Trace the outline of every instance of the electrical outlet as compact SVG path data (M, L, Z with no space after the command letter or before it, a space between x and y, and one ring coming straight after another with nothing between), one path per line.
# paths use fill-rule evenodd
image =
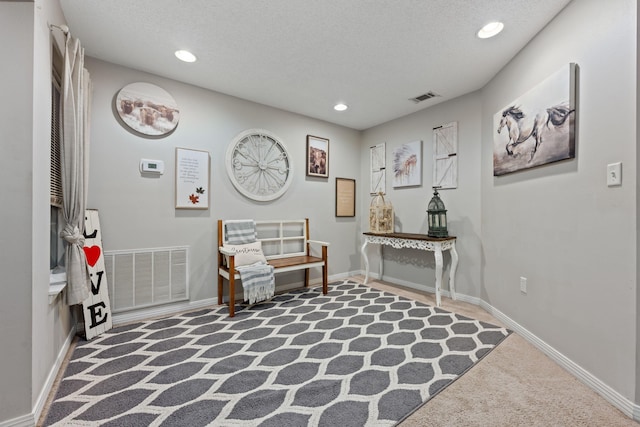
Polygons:
M520 288L521 292L526 294L527 292L527 278L525 277L520 277Z

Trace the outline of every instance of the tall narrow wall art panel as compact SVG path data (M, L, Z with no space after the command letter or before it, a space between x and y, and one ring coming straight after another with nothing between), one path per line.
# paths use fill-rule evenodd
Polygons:
M458 171L457 153L458 149L458 139L457 122L452 122L433 129L433 137L434 141L433 150L433 182L432 187L436 187L446 189L452 189L457 187Z
M85 329L85 338L89 340L111 329L112 328L111 307L108 289L107 279L105 273L105 259L102 246L102 233L100 225L98 211L94 209L87 209L85 212L84 250L91 282L90 285L91 294L89 298L82 302L82 306Z
M382 143L377 145L370 147L370 194L386 193L386 143Z

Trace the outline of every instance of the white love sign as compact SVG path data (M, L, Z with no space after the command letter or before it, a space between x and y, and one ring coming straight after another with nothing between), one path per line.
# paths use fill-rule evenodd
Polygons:
M91 296L82 302L85 327L85 335L88 340L112 328L111 312L102 246L101 231L98 214L97 210L87 209L85 215L85 229L84 233L85 241L85 245L83 249L85 253L91 281Z

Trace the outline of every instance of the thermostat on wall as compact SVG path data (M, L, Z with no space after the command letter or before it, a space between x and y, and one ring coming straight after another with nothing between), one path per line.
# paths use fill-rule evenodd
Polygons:
M141 159L140 164L140 173L164 174L164 162L160 160Z

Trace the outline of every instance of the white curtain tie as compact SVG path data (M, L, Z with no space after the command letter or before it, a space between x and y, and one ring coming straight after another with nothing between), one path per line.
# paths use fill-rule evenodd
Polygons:
M72 226L71 224L67 224L61 232L60 235L64 240L71 244L76 244L81 247L84 246L85 239L82 233L80 233L78 226Z

